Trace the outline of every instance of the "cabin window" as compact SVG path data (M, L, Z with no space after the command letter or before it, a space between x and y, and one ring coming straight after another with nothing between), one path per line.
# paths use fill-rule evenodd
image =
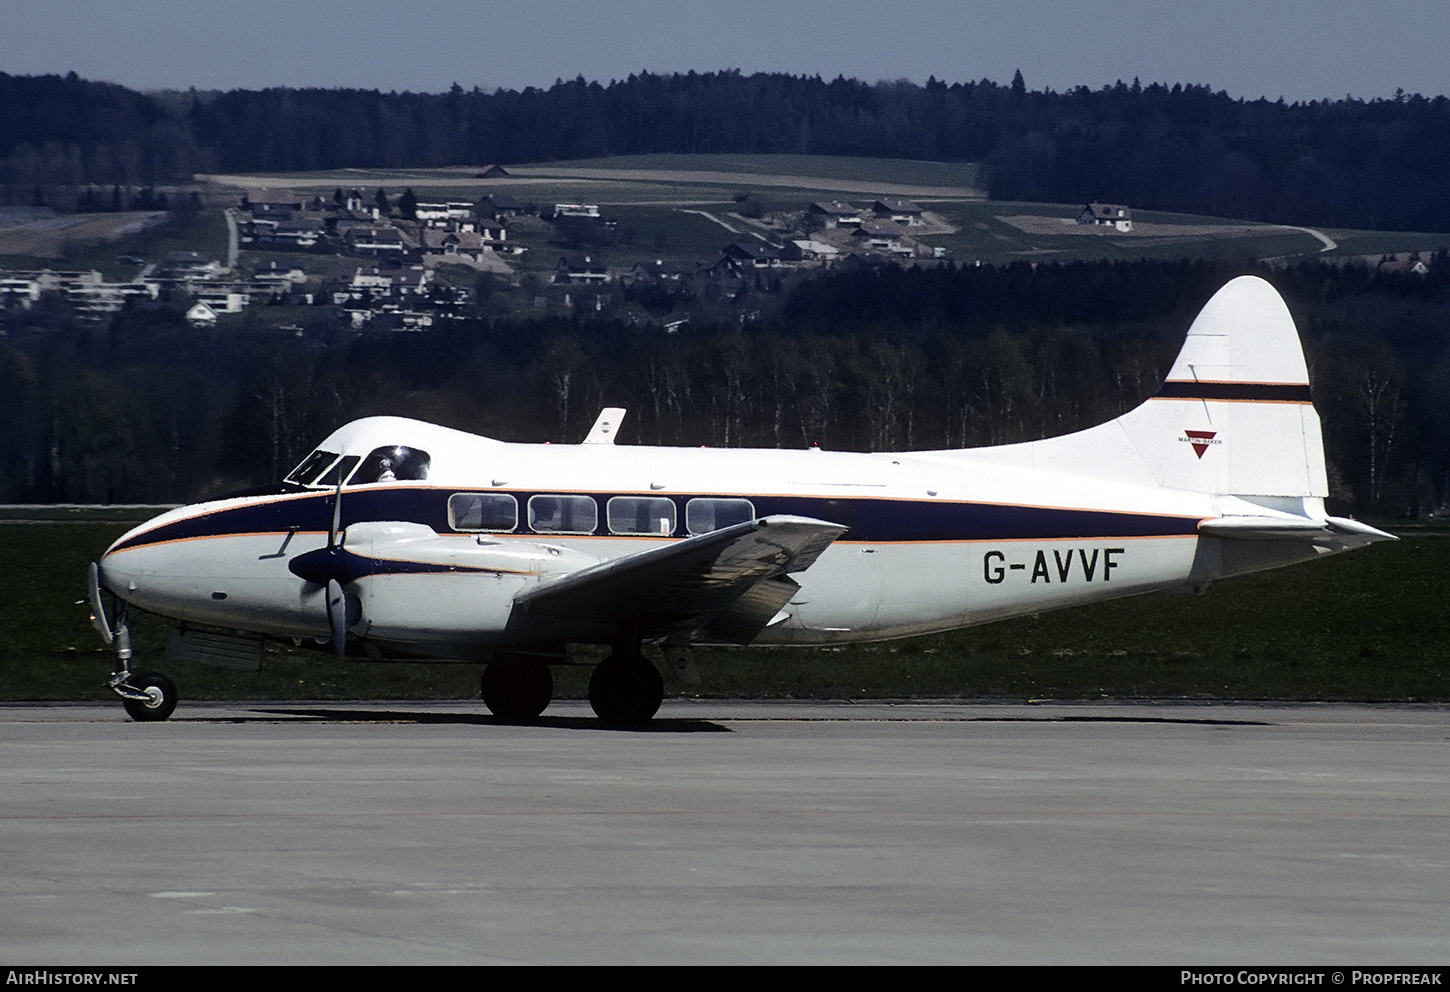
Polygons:
M467 531L506 532L516 530L518 519L518 502L512 495L497 493L463 493L451 495L448 503L449 523L454 530Z
M564 495L538 495L530 498L528 502L529 528L537 533L589 534L594 532L597 526L597 506L593 498L586 496Z
M338 454L318 449L309 454L294 470L285 477L284 481L299 485L306 485L322 471L338 459Z
M690 535L702 534L755 519L755 510L749 500L738 498L696 498L688 501L686 508L686 525Z
M648 535L667 536L673 533L676 523L676 506L669 498L624 496L610 498L607 505L607 523L610 533L620 535Z
M427 479L431 461L429 454L419 449L397 445L376 448L365 458L350 481L355 484L396 481L419 481Z

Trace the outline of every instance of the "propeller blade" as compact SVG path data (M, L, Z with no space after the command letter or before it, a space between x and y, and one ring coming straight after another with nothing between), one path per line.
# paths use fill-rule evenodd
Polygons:
M341 583L335 579L329 579L327 583L327 610L334 651L339 658L343 657L346 649L347 615L346 599Z

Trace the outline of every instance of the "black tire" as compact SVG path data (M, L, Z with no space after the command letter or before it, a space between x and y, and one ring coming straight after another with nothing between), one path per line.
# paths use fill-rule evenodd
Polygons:
M551 700L553 687L552 674L546 664L532 660L496 660L485 667L481 677L481 697L490 711L499 719L512 722L524 722L538 719Z
M594 669L589 685L589 697L591 706L598 717L608 723L625 724L647 723L657 712L663 697L663 679L654 665L641 655L612 655Z
M123 699L123 706L130 717L136 722L157 722L166 720L173 712L177 704L178 696L175 684L165 675L152 672L136 672L128 681L130 686L148 694L149 700Z

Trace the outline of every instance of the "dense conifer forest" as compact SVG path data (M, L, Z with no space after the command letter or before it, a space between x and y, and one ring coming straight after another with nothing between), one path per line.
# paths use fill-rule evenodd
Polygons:
M1204 86L1126 84L1061 92L1029 90L1019 74L1012 82L882 82L726 71L661 75L645 72L605 84L578 79L520 91L454 87L438 94L339 89L140 93L74 76L0 76L0 201L27 204L78 185L141 187L166 184L195 173L502 164L646 153L799 153L978 162L993 198L1057 202L1100 201L1269 222L1438 232L1450 226L1450 102L1445 96L1293 103L1238 100Z

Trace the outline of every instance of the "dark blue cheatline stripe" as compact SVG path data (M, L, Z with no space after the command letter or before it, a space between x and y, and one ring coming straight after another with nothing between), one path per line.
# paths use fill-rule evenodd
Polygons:
M851 528L842 540L883 543L945 541L1093 539L1197 535L1198 517L1078 509L901 499L849 499L778 495L749 496L758 516L789 514L837 522ZM164 525L130 540L122 548L201 538L263 533L284 534L288 531L327 532L331 522L333 493L320 492L310 497L230 508ZM468 489L400 488L344 492L341 527L364 521L409 521L428 525L441 534L454 533L447 522L447 497ZM697 497L739 498L741 494L684 493L667 496L676 502L678 519L684 522L686 502ZM602 506L596 535L605 535L603 503L617 492L593 494ZM522 507L538 491L512 491ZM539 535L553 542L570 535ZM657 491L642 495L658 499L665 495ZM472 490L499 493L500 489Z
M1275 384L1265 383L1166 381L1153 398L1272 402L1286 402L1311 403L1310 387L1306 384Z

